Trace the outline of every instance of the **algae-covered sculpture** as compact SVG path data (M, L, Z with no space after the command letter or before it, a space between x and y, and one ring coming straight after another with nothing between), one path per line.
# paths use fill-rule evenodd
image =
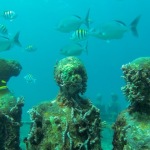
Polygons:
M18 76L22 68L20 64L16 61L14 60L10 60L0 59L0 80L5 80L7 83L8 81L10 78L10 77L14 76Z
M123 74L124 74L123 78L125 79L126 83L126 84L122 89L123 92L127 98L128 102L129 100L129 105L127 109L120 114L114 126L114 141L113 139L114 150L149 150L150 148L150 95L150 57L143 57L135 60L128 64L122 66Z
M86 90L87 75L86 71L82 63L78 58L74 57L68 57L59 61L56 65L54 71L55 80L60 88L60 90L55 100L48 102L44 102L41 104L30 109L29 112L31 119L33 123L32 124L30 133L27 138L23 139L26 144L26 149L29 150L101 150L100 136L101 126L99 110L87 99L82 98L79 94L83 94Z
M19 75L20 72L22 68L20 64L17 61L11 60L0 59L0 150L20 150L19 143L20 145L20 141L19 137L20 133L21 117L22 111L22 107L24 104L24 98L22 97L17 98L10 92L8 87L7 86L7 82L9 81L10 77Z

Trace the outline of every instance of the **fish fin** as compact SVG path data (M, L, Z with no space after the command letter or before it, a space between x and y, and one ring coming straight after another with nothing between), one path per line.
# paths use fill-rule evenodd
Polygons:
M119 20L113 20L116 22L123 25L123 26L127 26L125 23Z
M79 19L81 19L81 17L77 15L72 15Z
M84 22L88 29L89 29L90 19L89 18L90 8L89 8L86 15L85 20L84 21L86 22Z
M138 37L137 24L138 26L139 21L141 16L140 15L138 16L131 22L130 27L133 35L137 37Z
M9 38L3 35L0 35L0 37L5 38L3 39L9 40Z
M19 40L19 36L20 32L17 32L13 39L14 43L20 47L22 47L22 46Z

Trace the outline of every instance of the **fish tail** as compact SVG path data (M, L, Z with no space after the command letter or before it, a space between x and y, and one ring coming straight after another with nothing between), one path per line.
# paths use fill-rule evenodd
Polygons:
M138 16L131 22L130 27L133 35L137 37L138 37L137 24L138 26L139 21L141 16L140 15Z
M87 27L88 29L90 25L89 12L90 14L90 8L89 8L86 15L85 20L85 24Z
M17 32L14 37L13 39L14 43L20 47L22 47L21 42L20 44L19 38L20 32Z

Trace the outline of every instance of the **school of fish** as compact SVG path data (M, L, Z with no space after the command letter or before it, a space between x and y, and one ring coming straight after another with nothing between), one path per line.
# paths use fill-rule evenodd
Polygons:
M89 8L84 19L79 16L75 15L69 16L66 18L60 20L56 28L58 32L59 31L65 33L69 33L70 35L70 44L66 44L63 48L60 49L60 54L62 54L66 56L77 56L81 55L82 51L85 51L85 47L84 49L85 46L87 50L87 45L82 45L83 40L84 41L86 41L90 38L88 37L93 37L101 40L105 40L107 42L114 40L122 39L125 33L131 31L133 35L133 36L138 37L137 24L138 26L139 21L141 16L140 15L133 19L129 25L126 25L123 21L119 20L113 20L109 22L105 22L97 25L98 26L92 27L91 26L91 18L89 17L90 13L90 9Z
M140 15L133 19L129 25L126 25L123 21L119 20L113 20L109 22L106 22L99 24L95 27L91 27L90 9L89 8L84 18L81 17L77 15L73 15L60 19L60 20L55 28L58 31L64 33L69 33L70 35L69 43L60 49L60 54L67 56L79 56L84 50L87 54L87 44L86 44L81 43L84 41L88 41L89 37L94 37L98 39L107 41L108 42L112 40L119 39L123 38L124 34L127 32L131 31L134 36L138 37L137 25L138 25L141 16ZM7 28L5 24L0 23L0 52L5 51L12 49L14 45L16 45L20 47L22 47L22 46L19 40L19 32L17 32L12 38L9 33ZM4 11L0 12L0 17L1 17L6 20L12 21L16 19L17 15L15 11L11 10L6 10L8 11ZM27 52L34 52L38 49L37 48L34 44L29 44L23 49Z

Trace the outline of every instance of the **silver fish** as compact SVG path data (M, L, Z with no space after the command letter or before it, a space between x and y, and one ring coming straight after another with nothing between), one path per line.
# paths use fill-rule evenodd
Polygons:
M81 17L74 15L71 16L63 19L59 22L57 27L55 28L59 31L62 32L66 32L66 33L74 31L80 28L81 25L84 24L88 27L86 28L89 28L89 22L90 24L89 15L90 9L89 9L86 15L85 19L82 19Z
M5 19L8 20L12 21L13 20L17 17L17 15L14 11L10 10L6 11L3 11L0 15L1 16Z
M4 36L0 36L0 52L9 50L15 45L17 45L21 47L21 43L19 41L19 32L17 33L16 34L13 38L11 38Z
M6 26L2 24L0 24L0 33L4 35L8 35L8 31Z
M134 36L138 37L137 27L140 17L139 15L138 17L137 17L131 22L130 26L128 26L124 23L122 21L116 20L106 23L100 25L96 28L91 29L92 36L93 36L100 39L108 41L114 39L121 39L127 31L131 31Z
M72 43L72 44L65 45L60 51L61 54L67 56L77 56L81 55L81 54L84 50L87 54L88 53L87 46L88 48L88 43L84 46L83 46L80 44L76 43Z

